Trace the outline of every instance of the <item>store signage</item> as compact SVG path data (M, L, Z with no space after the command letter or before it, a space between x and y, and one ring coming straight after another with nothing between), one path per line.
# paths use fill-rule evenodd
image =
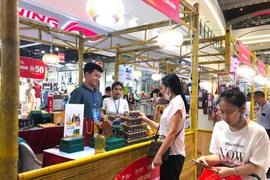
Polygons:
M222 73L219 73L218 76L218 94L220 94L226 90L228 90L232 88L236 87L235 72L226 72Z
M29 78L37 79L41 79L41 80L45 79L45 74L46 66L43 61L30 58L20 56L20 77Z
M48 113L52 113L53 111L53 95L51 94L49 95L48 96L48 102L47 109Z
M254 17L256 17L264 15L269 15L270 13L270 11L265 11L263 12L256 13L255 12Z
M179 6L180 2L179 0L143 0L143 1L162 13L172 20L178 23L179 23L180 19L179 12L180 14L180 10Z
M54 18L45 16L29 10L27 10L23 8L19 8L19 16L25 17L33 20L48 24L52 27L54 28L58 28L59 26L59 20ZM81 32L83 33L85 37L90 37L98 35L97 33L89 29L82 27L78 25L80 23L76 22L69 22L60 29L62 29L67 32L73 32L77 33ZM92 41L96 41L100 39L98 37L97 39L93 39Z
M152 161L154 160L149 158L145 156L141 158L137 160L136 160L129 165L117 175L114 179L115 180L158 180L160 179L159 170L160 168L158 167L153 169L152 166Z
M65 61L65 53L58 53L59 61L60 63L64 63Z
M95 63L97 64L103 68L103 62L100 61L98 62Z
M121 82L133 82L134 79L133 76L134 67L129 65L120 65L119 68L119 79L117 79Z
M257 69L259 74L264 75L265 75L265 65L263 61L262 60L258 60L258 64Z
M250 52L244 44L240 41L238 41L239 49L239 60L243 63L249 66L250 66L250 60L251 60L250 56Z

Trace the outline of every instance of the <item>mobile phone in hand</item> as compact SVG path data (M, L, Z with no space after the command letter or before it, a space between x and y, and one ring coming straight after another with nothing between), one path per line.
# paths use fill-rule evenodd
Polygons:
M192 159L193 162L197 165L202 168L206 168L211 170L212 168L212 167L205 164Z

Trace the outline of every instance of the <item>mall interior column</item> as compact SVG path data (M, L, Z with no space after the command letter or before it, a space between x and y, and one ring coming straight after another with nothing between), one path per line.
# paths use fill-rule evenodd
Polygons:
M0 170L0 174L1 180L17 180L17 171L18 149L18 116L19 94L19 30L18 7L18 0L1 0L1 33L2 45L1 52L1 82L0 115Z
M198 61L199 41L199 30L198 32L199 26L199 15L197 12L194 16L193 14L193 21L194 25L193 27L197 30L194 32L193 43L192 64L192 86L191 105L191 127L194 132L194 145L195 143L194 157L192 158L196 159L197 153L197 138L198 118L198 75L199 77L198 70ZM197 3L193 5L197 10L198 13L199 11L199 4ZM196 177L197 172L195 169L194 179L198 179Z
M252 68L254 72L254 76L252 77L250 78L252 78L251 89L250 106L250 120L253 120L253 122L255 118L254 117L254 99L253 95L255 91L255 84L254 77L256 74L256 62L257 58L256 56L256 52L252 52L251 55L251 68Z
M225 72L230 72L231 60L231 26L227 26L226 28L225 41Z
M79 65L78 69L79 67L79 76L78 83L79 81L79 86L81 86L83 82L83 75L84 77L83 72L83 55L84 47L83 34L84 33L80 32L79 43L79 48L78 52L79 50L78 55Z
M268 88L269 74L269 65L266 65L265 68L265 78L266 80L264 86L264 90L265 98L267 101L268 97Z
M119 80L119 72L120 58L121 55L119 46L121 45L117 44L116 53L115 61L114 76L114 80L115 82Z

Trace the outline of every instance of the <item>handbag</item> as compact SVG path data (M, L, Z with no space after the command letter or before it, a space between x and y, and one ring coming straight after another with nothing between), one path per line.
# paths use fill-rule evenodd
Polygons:
M158 151L162 144L162 142L157 141L159 135L156 133L159 131L159 127L161 126L159 126L154 137L155 141L152 141L150 144L149 150L148 153L147 157L148 156L150 158L154 159L154 158L156 155ZM162 157L162 161L168 161L169 158L170 146L165 153L164 153ZM179 134L180 134L184 127L182 127L182 128L177 134L174 139L174 141Z

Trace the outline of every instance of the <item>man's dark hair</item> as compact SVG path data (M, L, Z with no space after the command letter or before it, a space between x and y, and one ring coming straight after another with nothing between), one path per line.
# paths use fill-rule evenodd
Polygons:
M105 90L105 92L107 92L111 91L111 87L106 87Z
M254 91L254 96L259 97L265 98L265 96L264 92L260 91L256 91L255 93Z
M87 63L86 65L85 63L84 70L84 75L85 75L87 71L90 75L94 70L100 71L98 72L102 73L103 71L102 67L97 64L93 63Z
M229 90L224 91L220 96L219 100L218 101L219 104L221 100L222 99L235 106L239 107L239 108L246 104L246 98L243 92L242 93L238 87L234 88L233 88Z

